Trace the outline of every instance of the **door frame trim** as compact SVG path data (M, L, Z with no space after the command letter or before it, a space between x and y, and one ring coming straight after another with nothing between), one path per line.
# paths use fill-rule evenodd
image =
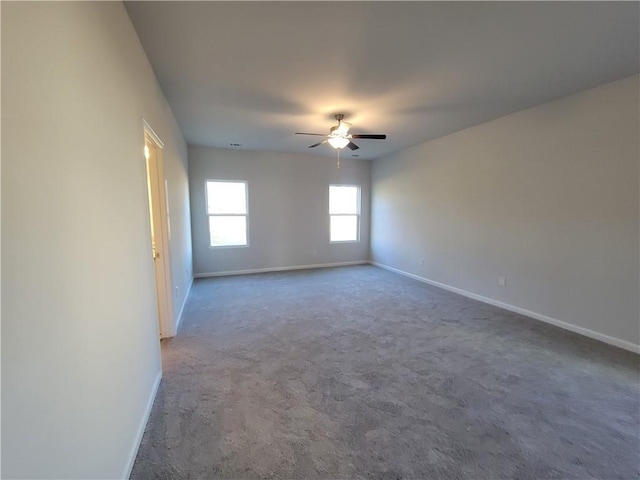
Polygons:
M156 281L155 277L160 273L165 298L161 308L161 302L157 301L157 308L165 310L163 316L158 311L158 325L160 338L175 336L175 323L171 267L170 228L167 183L164 173L164 144L160 138L145 119L143 119L144 145L148 141L155 146L159 202L164 208L160 208L160 238L156 238L156 249L160 255L159 262L161 269L159 273L154 260L154 283ZM146 158L143 154L146 180L149 181L149 170ZM153 233L150 228L149 246L153 237ZM154 284L154 292L157 300L157 289ZM149 205L149 215L151 215L151 206Z

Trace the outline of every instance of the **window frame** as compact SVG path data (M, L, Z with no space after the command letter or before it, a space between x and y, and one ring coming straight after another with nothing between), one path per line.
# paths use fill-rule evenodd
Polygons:
M250 244L249 213L249 194L248 181L244 180L214 179L206 179L204 183L205 197L205 215L209 241L208 244L208 249L248 248ZM209 213L208 209L209 205L208 196L208 182L223 183L245 183L245 209L246 213L242 214L228 213ZM246 235L246 244L228 245L211 245L211 236L210 217L217 217L230 217L234 216L239 217L245 217Z
M329 244L337 244L358 243L360 242L361 216L361 186L356 184L329 184L328 192L329 232ZM335 214L331 213L331 187L355 187L357 190L356 211L355 215L351 213L347 214L342 213L340 214ZM334 216L340 216L349 217L356 216L356 240L331 240L331 218Z

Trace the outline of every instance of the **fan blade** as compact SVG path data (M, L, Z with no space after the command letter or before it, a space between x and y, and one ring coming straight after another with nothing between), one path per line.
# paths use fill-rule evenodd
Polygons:
M295 134L305 135L322 136L328 136L325 134L309 133L299 132L295 132Z
M382 134L353 134L349 136L352 138L369 139L386 139L386 135Z
M323 144L328 143L328 140L324 140L324 141L319 142L315 144L309 146L308 148L313 148Z
M351 142L347 144L347 147L353 151L359 149L359 147L355 144L352 142Z

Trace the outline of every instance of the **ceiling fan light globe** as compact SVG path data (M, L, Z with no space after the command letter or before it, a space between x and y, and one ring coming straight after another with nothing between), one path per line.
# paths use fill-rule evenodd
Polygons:
M328 137L328 141L331 146L337 149L341 149L345 147L350 141L348 138L340 136L339 136Z

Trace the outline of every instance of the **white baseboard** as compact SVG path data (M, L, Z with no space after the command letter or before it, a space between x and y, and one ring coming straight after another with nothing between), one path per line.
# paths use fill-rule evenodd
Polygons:
M128 462L125 466L124 475L120 478L129 479L133 468L142 439L158 390L162 377L162 371L159 371L152 387L145 411L141 419Z
M183 303L181 307L176 321L176 325L175 329L176 335L179 330L182 321L183 315L184 310L190 293L191 288L193 284L193 278L192 276L184 298Z
M566 322L535 312L512 305L477 294L455 287L391 267L372 261L368 262L373 265L390 271L419 281L449 291L510 311L574 332L635 353L640 353L640 346L624 340L613 337L582 327Z
M224 276L238 275L262 273L284 271L321 268L368 264L368 260L364 260L360 261L354 261L334 263L317 264L279 267L231 271L204 273L193 274L195 278L200 278Z

